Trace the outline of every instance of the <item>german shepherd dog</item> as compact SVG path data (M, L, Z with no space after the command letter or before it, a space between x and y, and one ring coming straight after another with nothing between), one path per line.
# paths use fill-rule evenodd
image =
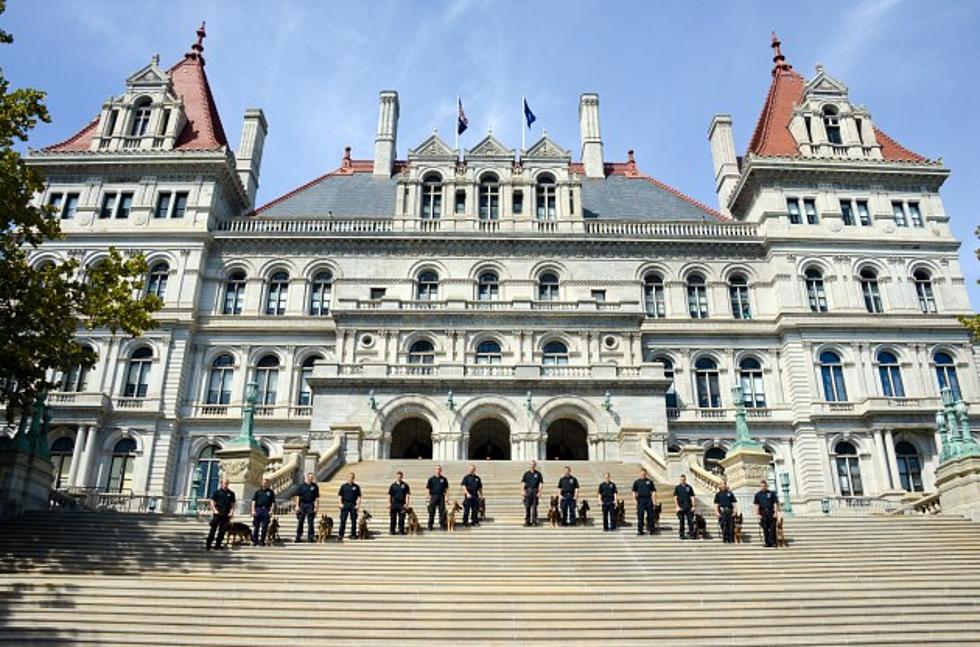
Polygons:
M654 534L659 534L660 530L660 520L662 512L663 506L660 502L654 505L653 523L654 529Z
M266 541L266 545L277 544L281 542L279 531L280 530L278 518L273 518L270 523L267 533Z
M456 517L458 512L462 510L458 500L454 500L451 509L447 515L447 532L454 532L455 527L456 523Z
M229 525L227 532L231 545L250 544L252 535L251 529L247 524L239 522L234 522Z
M359 540L363 540L370 539L371 533L369 529L368 522L372 517L371 513L365 510L361 515L358 524L357 536Z
M550 504L548 514L548 520L552 527L558 527L560 521L559 504L559 497L553 495L550 500Z
M323 543L331 538L333 526L333 520L329 515L323 514L317 525L316 536L316 543Z
M626 524L626 516L625 503L621 498L617 503L615 509L615 523L616 527L624 527Z
M776 540L777 548L787 548L787 543L785 535L783 522L783 518L779 518L776 525Z
M694 518L694 527L695 525L694 535L696 539L711 539L707 529L707 524L704 516L699 513L695 513Z
M481 497L479 501L478 512L478 517L481 522L485 521L486 517L486 502L485 498Z
M405 507L405 513L407 521L407 535L418 535L422 534L422 527L418 517L412 507Z
M587 525L587 516L590 509L589 502L585 499L583 499L579 506L578 513L578 517L580 525Z
M743 543L743 525L744 519L742 513L738 513L733 516L734 535L735 543L738 544Z

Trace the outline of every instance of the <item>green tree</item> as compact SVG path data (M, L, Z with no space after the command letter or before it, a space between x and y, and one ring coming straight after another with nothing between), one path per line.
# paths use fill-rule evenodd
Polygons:
M45 380L48 369L65 370L77 366L92 367L96 356L77 342L75 336L80 328L104 328L136 337L156 325L151 315L163 305L157 296L142 296L146 262L141 255L126 257L110 248L108 257L97 266L86 270L84 279L79 276L79 265L76 259L31 266L31 253L44 243L62 237L59 220L48 207L32 205L32 198L44 188L44 180L38 171L27 166L14 147L17 142L24 142L38 121L50 122L42 91L26 88L10 90L9 82L0 70L0 257L0 404L6 407L8 421L13 421L18 411L28 410L38 392L53 387ZM10 44L14 38L0 29L0 44ZM5 0L0 0L0 15L5 9Z

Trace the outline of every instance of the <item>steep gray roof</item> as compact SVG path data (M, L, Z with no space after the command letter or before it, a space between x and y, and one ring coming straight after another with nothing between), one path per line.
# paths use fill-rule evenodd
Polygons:
M376 176L370 173L356 173L348 175L331 174L320 178L260 208L257 215L270 218L285 217L293 218L334 216L339 217L390 217L394 214L397 182L392 178Z
M646 178L630 178L617 175L610 175L604 179L586 178L582 180L582 205L584 218L594 218L650 221L651 220L711 220L717 217L715 214L678 195Z

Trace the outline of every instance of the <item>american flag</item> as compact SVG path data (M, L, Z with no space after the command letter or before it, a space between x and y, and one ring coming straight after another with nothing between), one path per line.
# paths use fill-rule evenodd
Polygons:
M467 129L468 125L468 120L466 116L460 99L458 99L458 112L457 135L463 133Z

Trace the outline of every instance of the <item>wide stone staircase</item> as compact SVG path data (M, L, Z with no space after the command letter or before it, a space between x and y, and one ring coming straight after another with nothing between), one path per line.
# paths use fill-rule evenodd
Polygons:
M423 490L432 462L363 464L345 468L322 489L327 497L346 471L353 468L365 489L365 505L376 506L372 540L316 545L288 543L296 520L283 516L285 545L204 552L206 519L161 515L77 512L34 513L0 527L0 642L9 644L274 645L450 644L675 645L980 645L980 536L977 525L957 517L921 516L788 518L785 525L790 547L777 550L760 547L758 528L746 527L749 543L723 546L712 523L712 541L679 541L673 533L675 518L665 514L662 535L639 537L632 528L604 534L600 525L570 528L525 528L512 470L523 473L524 465L478 464L486 484L490 521L479 528L427 532L418 537L388 536L383 492L393 471L401 467L416 491ZM588 496L605 465L572 464ZM619 465L614 477L623 487L633 479L635 467ZM456 486L466 464L446 464L449 479ZM546 484L553 487L561 465L544 464Z

